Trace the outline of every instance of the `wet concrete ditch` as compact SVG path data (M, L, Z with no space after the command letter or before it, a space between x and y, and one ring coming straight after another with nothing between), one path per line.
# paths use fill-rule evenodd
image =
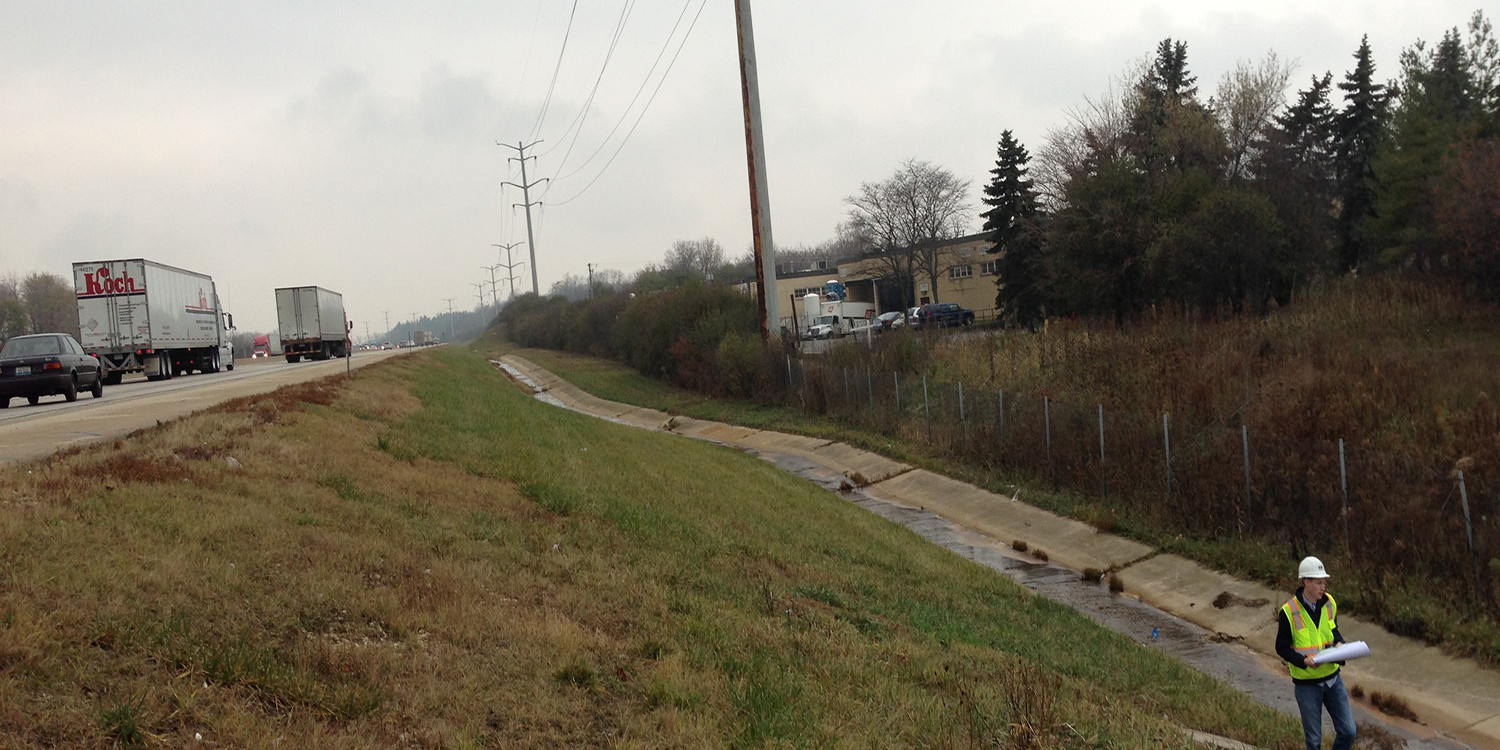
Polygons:
M1000 573L1037 594L1067 606L1140 645L1170 655L1198 671L1221 680L1257 702L1292 716L1298 715L1292 687L1278 659L1255 651L1233 638L1199 626L1129 595L1110 591L1106 579L1087 581L1081 572L1013 550L1009 543L989 537L923 508L909 506L881 494L877 485L855 487L844 474L800 455L754 449L710 438L683 435L754 455L811 482L865 510L902 525L923 538L969 560ZM1358 724L1372 726L1412 749L1452 750L1472 747L1450 737L1372 711L1356 700L1351 703ZM537 400L597 418L639 428L643 425L608 415L602 415L568 404L508 363L491 361L513 379L530 389ZM1324 737L1332 737L1332 728L1325 714ZM1214 744L1212 738L1200 736L1199 741Z

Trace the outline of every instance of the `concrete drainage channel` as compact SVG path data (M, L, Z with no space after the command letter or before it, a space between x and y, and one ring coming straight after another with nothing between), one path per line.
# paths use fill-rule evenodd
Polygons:
M1010 545L923 508L910 506L880 491L880 482L853 487L848 476L802 455L742 446L711 437L678 433L748 452L814 483L875 514L902 525L927 540L1008 577L1040 595L1070 607L1144 647L1170 654L1198 671L1220 679L1260 703L1287 714L1298 715L1290 683L1277 659L1255 652L1230 637L1211 631L1135 598L1111 592L1104 581L1089 582L1077 571L1054 562L1044 562L1011 549ZM595 412L565 402L551 392L551 388L506 361L490 361L543 402L616 423L648 429L675 431L677 417L653 424ZM1358 723L1375 725L1406 744L1407 748L1451 750L1472 747L1440 734L1423 732L1421 737L1406 725L1393 722L1355 701L1352 706ZM1226 748L1245 747L1234 741L1192 731L1194 742ZM1325 726L1325 736L1332 736L1331 726Z

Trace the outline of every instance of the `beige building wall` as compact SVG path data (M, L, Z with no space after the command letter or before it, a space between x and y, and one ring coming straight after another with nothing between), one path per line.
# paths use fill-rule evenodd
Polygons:
M974 311L980 320L993 317L997 290L995 270L999 256L985 253L989 243L985 234L974 234L952 240L940 249L935 300L932 293L933 284L920 269L912 287L915 304L934 301L953 302ZM875 301L874 279L885 275L878 260L865 258L840 263L837 268L777 274L776 285L779 312L783 326L790 326L794 313L798 319L796 325L802 326L802 297L808 292L821 293L825 281L835 279L844 283L850 301ZM748 294L755 295L755 284L750 282L740 286Z

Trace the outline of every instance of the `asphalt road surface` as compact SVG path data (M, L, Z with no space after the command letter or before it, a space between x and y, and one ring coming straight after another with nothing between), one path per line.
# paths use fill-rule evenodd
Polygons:
M0 409L0 465L32 460L76 444L107 440L236 398L272 391L284 386L345 372L346 365L356 369L391 356L410 353L404 350L357 352L347 363L344 359L288 364L283 358L237 359L235 370L211 374L195 373L152 383L139 374L129 376L119 385L105 387L102 399L82 392L76 402L69 403L61 396L45 397L33 407L22 398L13 398L8 409Z

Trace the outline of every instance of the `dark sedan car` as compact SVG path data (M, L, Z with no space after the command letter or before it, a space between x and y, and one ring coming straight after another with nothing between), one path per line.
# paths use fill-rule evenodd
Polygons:
M80 389L90 390L95 398L102 397L104 381L102 367L98 360L88 355L71 335L63 333L48 333L13 337L0 348L0 408L7 408L12 397L24 397L34 406L42 396L63 395L67 401L76 401Z

